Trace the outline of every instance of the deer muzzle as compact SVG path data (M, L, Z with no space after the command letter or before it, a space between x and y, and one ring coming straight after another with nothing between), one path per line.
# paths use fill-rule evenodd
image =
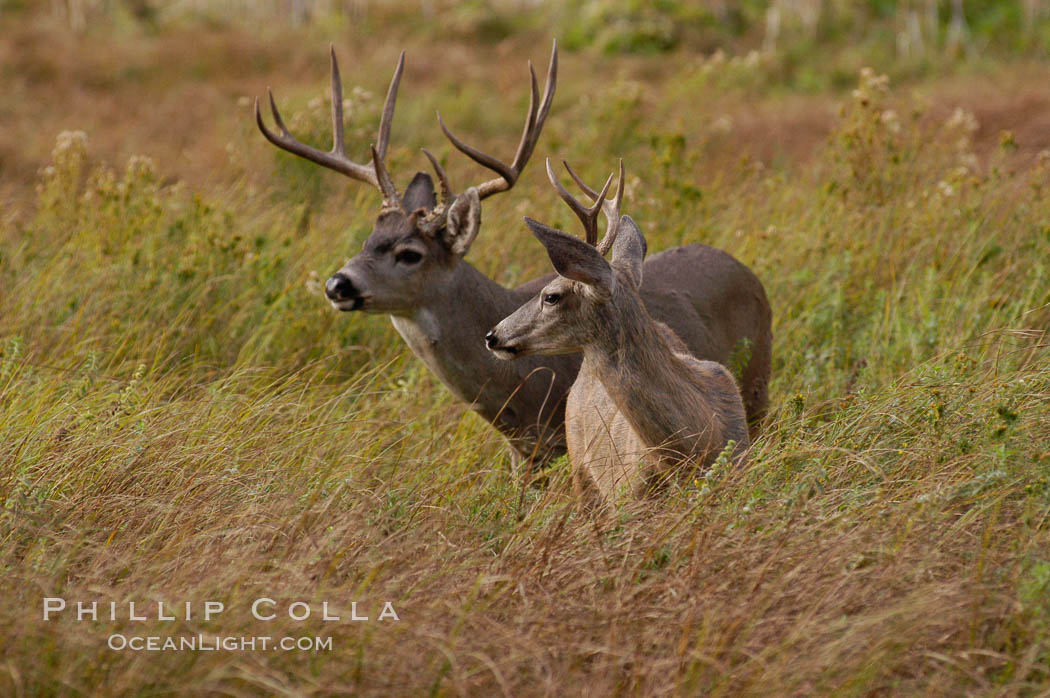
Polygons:
M517 347L506 345L501 342L496 329L492 329L487 333L485 339L486 347L495 355L500 359L509 360L514 358L518 355L519 351Z
M342 311L351 311L360 309L365 299L352 280L343 273L335 273L325 283L325 295L335 308Z

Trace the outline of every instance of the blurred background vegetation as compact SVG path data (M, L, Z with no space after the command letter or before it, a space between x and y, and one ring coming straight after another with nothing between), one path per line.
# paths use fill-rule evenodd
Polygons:
M834 52L845 50L875 60L897 57L912 62L911 69L922 69L965 53L992 56L1046 53L1050 39L1050 4L1044 0L853 0L655 0L561 0L553 3L534 0L427 0L395 2L374 0L43 0L4 0L0 9L10 16L24 13L45 14L76 32L113 29L157 31L174 23L199 22L214 26L277 22L295 27L336 25L345 21L402 32L481 42L499 41L526 30L559 28L567 49L595 48L607 53L659 53L680 49L709 53L719 49L735 53L757 50L782 53L801 61L818 45Z
M780 95L785 102L802 95L820 96L851 90L862 67L875 66L898 86L929 85L949 76L986 76L986 84L957 89L951 100L971 98L970 111L1001 108L1035 111L1032 71L1009 70L1004 84L1003 65L1038 67L1050 51L1050 3L1045 0L741 0L656 1L622 0L469 0L465 1L269 0L263 2L199 0L1 0L0 13L6 36L0 44L8 128L0 136L0 193L16 179L26 181L46 158L52 136L66 126L98 132L91 123L48 123L112 88L103 106L85 111L111 119L135 109L142 120L164 119L172 135L183 150L195 147L175 122L192 120L195 110L241 83L241 97L254 97L264 79L279 84L283 74L321 85L324 64L299 48L302 42L347 41L374 54L418 46L443 46L450 66L456 68L464 50L508 59L557 35L565 52L586 54L600 66L639 66L632 76L646 82L662 71L677 70L691 78L685 90L711 84L720 99ZM812 112L800 133L785 133L771 147L797 155L806 147L793 148L792 141L826 135L832 109L816 100L794 106ZM145 135L132 123L119 142L101 143L104 153L118 147L122 159L143 150ZM976 94L987 86L1022 93L1009 102L980 99ZM148 111L119 99L136 88L151 99ZM179 95L178 83L195 83L201 86ZM213 173L227 170L204 154ZM223 113L212 116L216 127L227 125ZM771 145L752 144L769 157ZM189 173L181 162L177 174Z

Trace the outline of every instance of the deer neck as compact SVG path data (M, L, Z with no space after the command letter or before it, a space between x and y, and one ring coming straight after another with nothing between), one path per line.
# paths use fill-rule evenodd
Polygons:
M484 337L488 330L518 307L527 295L504 288L464 261L458 261L449 282L435 288L429 298L409 316L390 316L394 326L412 350L451 391L490 421L494 420L520 378L514 364L498 360L484 347Z
M683 365L665 334L668 330L650 317L636 294L619 292L602 324L604 331L599 340L584 347L581 373L600 381L618 409L645 444L651 447L664 445L673 450L689 449L682 439L695 429L695 415L688 414L696 408L692 393L698 387L685 376Z

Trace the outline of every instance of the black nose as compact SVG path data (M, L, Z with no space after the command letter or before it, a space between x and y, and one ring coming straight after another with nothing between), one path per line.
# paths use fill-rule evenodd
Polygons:
M499 342L494 330L490 330L485 337L486 345L488 349L494 349L499 343Z
M325 293L328 299L335 301L340 301L352 299L358 297L359 293L350 278L342 274L337 273L331 276L327 281L325 287Z

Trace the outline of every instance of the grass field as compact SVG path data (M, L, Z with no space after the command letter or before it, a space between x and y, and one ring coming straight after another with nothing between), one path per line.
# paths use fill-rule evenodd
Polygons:
M894 53L893 16L846 35L799 39L763 52L761 31L671 34L673 41L593 41L561 11L456 9L412 3L292 24L281 15L266 20L96 12L78 32L52 6L0 7L0 695L501 695L1046 695L1050 690L1050 75L1039 26L1024 44L988 40L972 17L970 44L906 59ZM388 162L400 186L426 164L418 148L434 149L460 184L487 177L446 145L432 114L502 158L515 146L527 98L525 59L544 65L552 34L564 42L557 97L535 158L513 191L485 202L482 231L467 260L508 286L549 271L549 260L521 223L524 213L573 231L573 218L545 182L544 156L567 158L590 180L602 180L622 155L629 175L624 210L639 221L653 251L696 240L726 249L758 273L773 305L775 342L770 414L745 469L707 473L659 498L621 506L612 521L596 521L575 509L565 460L555 464L547 488L524 487L512 477L500 436L456 401L407 349L386 318L334 312L321 295L323 280L360 247L380 206L377 192L274 150L255 129L250 104L271 84L293 131L322 145L328 139L327 46L332 41L342 60L351 154L363 160L398 50L408 55ZM331 637L331 651L133 651L108 648L110 635ZM276 619L257 621L248 610L258 597L274 599ZM99 621L76 620L75 601L99 601ZM64 597L72 607L44 622L43 598ZM180 608L174 621L157 620L157 601ZM311 604L308 620L289 618L290 603ZM205 621L203 602L222 601L225 611ZM386 601L401 620L377 620ZM343 620L322 621L323 601ZM129 620L129 600L149 619ZM351 622L351 601L369 622Z

